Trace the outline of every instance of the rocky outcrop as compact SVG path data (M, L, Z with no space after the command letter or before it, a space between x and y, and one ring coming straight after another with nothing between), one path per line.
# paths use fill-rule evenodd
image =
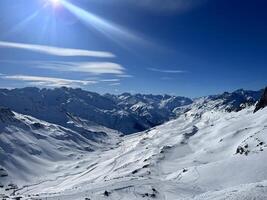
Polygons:
M263 94L258 103L257 103L255 108L254 113L260 110L261 109L265 108L267 105L267 87L266 87Z
M14 119L12 118L16 115L11 111L11 109L3 107L0 107L0 122L11 121Z

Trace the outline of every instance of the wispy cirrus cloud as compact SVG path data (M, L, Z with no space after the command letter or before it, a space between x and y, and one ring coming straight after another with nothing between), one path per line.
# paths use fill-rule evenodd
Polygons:
M26 50L39 53L55 56L72 57L91 57L110 58L115 57L115 55L109 52L101 51L94 51L79 49L64 48L51 46L40 45L21 43L17 43L2 41L0 41L0 48L9 48Z
M153 68L147 68L147 70L155 72L164 73L175 74L186 73L186 71L180 70L165 69Z
M118 77L121 78L133 78L134 76L133 75L125 74L124 74L115 75Z
M122 83L116 82L118 83L112 83L108 85L112 86L118 86Z
M116 77L122 78L133 77L130 75L125 74L126 70L124 67L119 64L111 62L75 62L53 61L27 61L5 60L0 60L0 63L7 63L16 65L20 65L22 64L29 67L42 69L46 69L61 72L78 72L87 73L95 75L99 75L106 74L116 75Z
M28 83L30 85L45 87L64 87L62 86L71 87L82 87L87 85L96 84L97 82L98 81L81 80L65 79L61 78L49 77L38 76L20 75L2 75L1 78L3 79L20 81Z
M99 81L103 82L119 82L121 80L119 79L103 79Z
M89 85L94 84L118 85L121 77L129 77L131 76L126 74L126 69L118 63L103 61L98 61L94 62L90 61L64 61L55 59L55 61L47 60L22 60L24 61L13 59L15 60L0 60L0 62L18 66L23 66L32 68L48 70L53 71L53 74L57 74L56 77L42 76L38 76L15 74L10 75L0 74L0 79L22 82L27 85L37 86L42 87L60 87L64 86L71 87L84 87ZM57 47L28 44L6 42L0 41L0 48L10 48L21 49L25 51L31 51L56 56L62 56L81 57L79 56L108 58L115 57L112 53L107 52L91 51L76 49L59 48ZM61 72L70 72L71 76L77 78L70 79L66 78L62 78ZM87 79L78 79L81 77L81 73L83 78L85 76L90 77ZM102 78L107 77L109 78Z
M53 70L57 71L72 72L79 72L88 73L96 75L105 74L112 74L121 75L125 74L125 68L122 66L116 63L108 62L39 62L34 66L40 68Z

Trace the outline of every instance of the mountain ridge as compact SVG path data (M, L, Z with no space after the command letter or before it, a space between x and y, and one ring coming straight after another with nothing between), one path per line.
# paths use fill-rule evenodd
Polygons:
M158 126L152 127L145 131L126 135L69 112L64 112L66 126L51 123L23 114L16 112L9 108L0 108L0 197L28 199L32 198L57 200L114 199L136 200L143 199L159 199L204 200L211 199L216 200L227 199L230 195L233 200L241 200L247 197L256 198L263 200L267 198L267 191L266 156L267 145L266 126L267 113L266 107L253 114L255 102L262 91L255 92L239 90L233 93L227 93L195 99L193 103L175 108L175 118ZM146 96L144 102L140 103L140 94L137 100L127 94L131 101L124 101L125 95L118 97L121 104L130 109L145 105L149 105ZM23 102L41 100L33 97L30 88L25 96L22 90L20 95L16 89L17 97L24 97ZM60 102L72 102L69 97L74 98L78 96L69 91L58 96ZM36 105L47 105L42 101L37 104L32 104L32 110L39 109ZM51 104L55 103L55 99L51 97L43 97ZM113 105L106 105L102 108L108 108ZM77 102L82 102L79 97ZM63 105L60 109L66 109ZM150 101L153 96L149 96ZM18 106L22 105L18 101ZM11 97L6 93L7 97Z
M222 100L222 104L216 103L217 107L227 107L227 109L237 111L241 110L245 106L250 106L255 104L260 97L262 91L254 91L238 90L231 93L226 93L193 99L183 97L167 95L137 94L124 93L119 95L104 94L104 95L79 89L66 88L66 87L51 89L42 89L31 87L19 89L0 89L0 106L9 108L19 113L32 116L49 122L68 127L68 114L79 117L103 126L128 134L145 130L161 124L175 118L181 114L184 108L191 109L196 106L196 102L202 101L203 103L208 102L214 102Z

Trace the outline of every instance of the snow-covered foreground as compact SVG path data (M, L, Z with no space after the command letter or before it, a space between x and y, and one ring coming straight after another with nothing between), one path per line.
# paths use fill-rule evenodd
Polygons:
M177 119L147 131L115 139L114 145L108 145L104 148L96 148L93 152L81 150L74 145L75 156L64 159L57 157L58 161L47 162L48 159L44 156L33 155L29 157L21 157L16 159L31 164L23 174L19 166L10 167L5 165L7 171L13 174L6 178L5 184L11 183L18 184L18 189L14 192L25 199L73 200L88 199L94 200L101 199L123 199L127 200L136 199L154 199L181 200L185 199L204 200L214 199L222 200L267 199L267 144L267 108L253 114L253 108L248 108L239 112L211 111L196 112L195 110L188 111L186 115L182 115ZM45 165L44 170L39 171L34 164L37 160ZM13 190L5 191L6 185L0 192L10 194ZM27 180L20 176L28 172ZM17 167L17 171L11 170ZM40 174L39 178L36 173ZM23 135L27 135L26 131Z

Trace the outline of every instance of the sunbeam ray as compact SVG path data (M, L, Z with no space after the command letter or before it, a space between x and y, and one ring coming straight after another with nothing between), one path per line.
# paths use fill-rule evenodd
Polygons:
M7 32L5 33L3 37L6 37L10 35L11 34L17 33L19 31L24 28L25 28L26 25L39 15L41 11L44 8L42 8L36 11L25 19L18 24L12 28Z
M100 32L109 38L114 40L114 37L118 37L121 39L125 39L141 43L145 43L147 42L143 39L134 34L128 30L118 25L101 18L69 2L65 0L61 0L60 2L62 6L63 6L79 19L85 24L93 27Z

